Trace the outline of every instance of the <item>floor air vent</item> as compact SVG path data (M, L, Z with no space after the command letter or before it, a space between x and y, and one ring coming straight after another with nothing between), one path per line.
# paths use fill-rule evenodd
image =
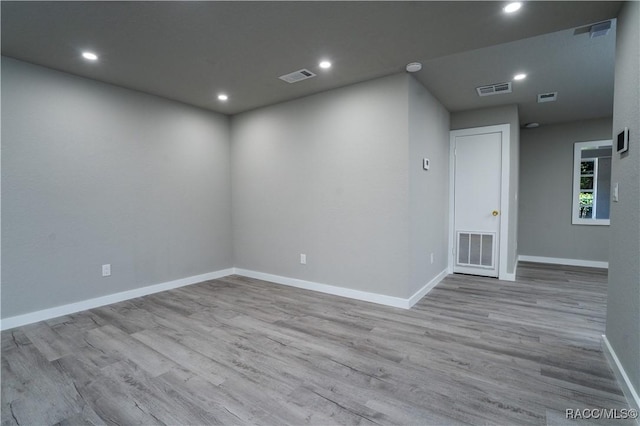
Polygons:
M317 75L307 69L302 69L279 77L278 78L289 83L294 83L311 78Z
M493 267L494 263L494 234L490 233L482 233L458 232L458 255L457 264L463 266L470 266Z
M511 82L506 82L504 83L499 83L478 87L475 89L480 97L486 96L495 95L501 94L512 93L512 87Z

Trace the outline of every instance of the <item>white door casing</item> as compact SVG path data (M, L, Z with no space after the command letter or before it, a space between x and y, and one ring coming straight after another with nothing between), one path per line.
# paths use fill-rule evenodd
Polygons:
M458 272L509 279L506 269L507 264L509 173L509 124L451 131L450 135L451 149L450 174L450 234L449 273Z

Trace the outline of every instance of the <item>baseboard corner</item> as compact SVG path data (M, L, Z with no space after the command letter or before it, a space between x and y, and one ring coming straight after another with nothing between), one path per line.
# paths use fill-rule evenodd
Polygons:
M614 373L631 408L640 411L640 398L636 389L635 389L609 341L604 333L602 336L602 341L603 351Z
M515 269L513 273L505 272L500 275L498 279L504 281L508 281L512 282L516 280L516 274Z
M447 267L421 288L418 291L408 298L408 308L411 308L425 296L443 280L449 274L448 267Z

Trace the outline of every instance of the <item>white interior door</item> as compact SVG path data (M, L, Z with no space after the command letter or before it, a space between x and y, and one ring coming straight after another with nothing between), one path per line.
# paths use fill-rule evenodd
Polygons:
M452 132L454 179L453 252L453 272L495 277L499 277L500 246L502 175L502 131L482 133L480 128L477 133L464 132L461 134Z

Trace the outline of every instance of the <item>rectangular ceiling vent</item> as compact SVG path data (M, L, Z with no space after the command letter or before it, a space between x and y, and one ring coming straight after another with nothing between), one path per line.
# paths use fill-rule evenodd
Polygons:
M538 94L537 97L537 103L553 102L557 100L557 93L559 92L550 92L548 93Z
M494 95L511 93L512 89L511 82L506 82L502 83L499 83L478 87L475 89L480 97Z
M283 75L278 78L289 83L294 83L311 78L315 77L317 75L307 69L303 69L284 75Z
M592 25L589 32L590 32L590 38L594 38L607 35L608 34L610 29L611 29L611 21L606 21L596 24Z

